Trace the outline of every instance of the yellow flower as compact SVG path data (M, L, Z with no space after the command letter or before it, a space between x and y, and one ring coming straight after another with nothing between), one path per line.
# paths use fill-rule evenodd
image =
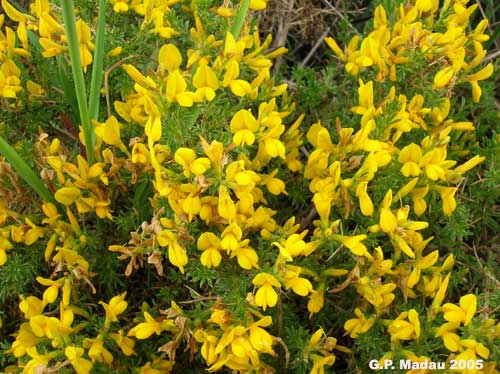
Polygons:
M26 22L26 20L33 20L32 16L28 14L25 14L19 11L6 0L2 0L1 3L3 9L6 15L13 21L18 23L21 22Z
M120 137L120 128L121 126L115 116L111 116L104 123L100 123L94 120L95 130L96 136L109 145L117 147L125 153L129 154L128 150L122 141Z
M35 316L40 315L43 311L46 305L43 301L34 296L28 296L27 298L23 298L19 304L19 309L23 312L26 319L30 319Z
M36 97L42 96L45 92L45 90L38 84L30 80L29 79L26 83L26 86L30 95L30 96L32 99Z
M250 9L255 10L262 10L266 8L268 0L250 0L250 6L249 4Z
M402 163L401 173L407 177L411 176L415 177L421 175L421 170L419 164L422 158L422 149L417 145L413 143L404 147L400 152L398 158L398 162Z
M115 13L127 12L129 9L129 7L127 3L127 0L111 0L111 2L113 5L113 9Z
M158 88L156 84L150 77L146 77L141 73L132 65L128 64L125 64L121 66L129 76L139 85L145 88L149 89L153 89Z
M212 165L212 168L218 176L221 173L223 164L224 149L224 145L220 142L215 140L209 144L204 138L200 136L201 142L202 147L204 152L210 160Z
M135 354L134 349L135 342L133 339L129 338L124 335L123 330L119 330L119 332L118 333L114 333L110 335L111 337L116 343L120 348L125 355L128 356Z
M274 340L272 336L266 331L261 327L266 327L272 325L272 318L269 316L267 316L255 322L248 328L249 334L249 339L254 349L260 352L267 353L273 356L275 355L272 345L274 344Z
M94 48L93 43L91 41L91 35L89 26L85 22L80 19L76 23L76 27L79 41L80 45L80 56L81 62L84 72L88 71L87 70L87 66L91 64L93 59L90 50Z
M374 208L373 203L370 197L367 192L367 186L368 182L367 181L363 181L358 184L358 185L356 189L356 195L359 199L360 210L364 216L372 216L374 212Z
M466 348L464 352L456 356L458 360L476 360L476 354L480 356L485 359L488 359L490 352L488 348L481 343L478 342L473 339L462 339L460 343L465 348Z
M285 152L285 145L278 139L285 130L285 126L280 124L271 128L260 138L258 154L258 158L262 160L269 158L279 157L283 159L287 158L286 157Z
M419 338L420 334L420 323L418 313L415 309L411 309L410 311L401 313L395 320L390 323L388 327L388 331L391 336L391 341L408 340L415 340ZM404 320L408 317L408 321Z
M245 109L240 109L233 117L230 122L230 129L233 134L233 142L238 146L248 145L252 145L255 141L255 137L254 133L258 128L259 124L251 112Z
M435 313L440 306L444 299L447 289L451 275L451 273L448 273L448 274L444 279L440 281L439 287L434 297L431 308L432 312ZM447 259L448 260L453 255L449 255Z
M192 174L196 175L200 175L204 173L210 166L210 159L203 157L197 159L195 153L192 149L188 148L179 148L175 153L174 160L183 167L185 176L188 177Z
M315 291L313 290L310 296L309 295L309 300L307 306L308 309L310 313L310 318L313 314L317 313L323 308L324 304L324 286L319 288Z
M89 374L92 367L92 363L88 360L81 357L84 353L83 348L73 346L69 346L65 348L65 354L74 368L77 374Z
M0 266L2 266L6 263L7 259L7 255L6 251L12 249L13 247L11 243L0 233Z
M449 83L453 76L456 72L452 66L448 66L438 71L439 72L435 75L434 80L433 89L437 89L441 88L445 86Z
M42 56L48 58L48 57L52 57L60 54L66 51L68 49L67 48L47 38L42 37L38 40L43 49Z
M168 246L168 254L169 260L171 264L179 268L182 274L184 274L184 266L188 263L188 259L186 251L182 246L178 243L176 235L172 232L168 230L162 230L157 237L158 243L163 247Z
M75 187L63 187L56 191L55 196L55 198L58 202L68 206L74 203L81 195L81 190Z
M166 69L170 73L181 67L182 61L182 56L180 52L175 45L171 44L166 44L161 47L159 51L158 58L158 63L161 69Z
M85 339L83 342L83 346L88 349L88 355L93 363L96 362L103 362L109 365L113 362L113 356L104 346L104 342L103 338L100 334L96 339Z
M359 106L354 107L350 110L358 114L363 115L369 110L374 107L373 100L373 81L369 81L366 85L360 78L359 83L358 91L359 101Z
M156 357L152 362L148 362L142 366L138 374L164 374L171 373L173 368L174 362L160 357Z
M180 106L185 107L192 107L193 103L196 98L193 92L186 91L187 85L186 81L181 74L178 69L176 69L168 75L166 82L166 97L168 102L177 102Z
M25 220L26 224L30 227L24 235L24 244L28 245L32 245L34 243L39 239L44 236L45 232L45 230L41 227L34 224L29 218L25 218Z
M452 352L458 352L461 348L460 337L454 331L459 327L460 323L458 322L447 322L440 326L436 332L436 337L442 337L444 345L448 350Z
M325 373L324 368L324 366L331 366L334 364L335 360L336 359L334 355L330 355L324 356L314 355L313 367L310 372L309 374L323 374Z
M131 159L132 163L137 163L146 164L150 162L150 153L148 149L144 144L140 143L136 143L133 145Z
M428 192L429 191L429 187L427 185L426 187L416 188L414 188L412 192L412 196L414 207L414 211L417 216L419 216L423 214L426 210L427 206L427 204L424 198Z
M307 233L306 230L300 234L295 233L290 235L283 243L275 242L271 243L275 246L279 248L280 254L284 259L288 261L292 261L294 257L304 254L304 250L306 250L307 246L303 239Z
M207 365L213 365L217 360L217 355L215 352L216 346L218 341L217 337L203 330L199 329L193 335L197 342L203 343L200 351L203 358L204 358Z
M433 181L437 181L439 179L444 180L446 175L447 167L450 163L446 161L446 147L438 147L440 148L435 148L427 152L422 158L418 166L424 167L427 177ZM455 163L452 161L451 165Z
M472 93L474 103L479 103L482 93L482 91L477 81L488 79L493 73L494 68L492 63L490 63L479 71L466 77L466 80L469 81L472 87Z
M219 266L222 258L220 251L222 249L220 246L220 239L214 234L210 232L203 232L199 237L197 241L197 245L198 249L203 251L201 256L200 261L203 265L209 268Z
M281 180L277 178L274 176L278 173L278 169L275 169L272 173L265 175L262 176L262 178L261 182L266 185L267 188L270 193L274 195L285 194L283 195L288 195L285 189L285 183Z
M361 294L367 301L373 305L378 309L384 308L390 305L396 296L392 292L396 287L395 283L391 282L383 284L377 279L372 279L367 276L364 276L359 279L356 285L356 288L359 294Z
M469 170L470 170L479 164L483 162L486 158L482 156L477 155L472 158L463 164L455 168L453 171L459 173L459 174L463 174Z
M230 8L223 6L220 7L214 10L212 8L212 12L213 11L220 16L225 18L232 17L234 14L234 10Z
M327 44L342 62L344 62L346 61L346 57L344 53L333 38L331 37L326 37L324 41L327 43Z
M229 252L233 251L237 249L239 245L239 241L241 240L243 234L241 228L234 222L225 228L222 234L221 247Z
M109 51L107 55L110 57L114 57L118 56L122 53L123 49L121 46L118 46Z
M201 62L196 71L193 77L193 85L196 89L195 95L201 100L206 99L211 102L215 97L215 91L219 87L219 83L216 75L212 68L207 65L206 62Z
M125 300L126 292L125 292L117 296L115 296L110 300L109 304L100 301L99 304L102 305L106 312L105 327L109 327L112 322L118 321L117 316L123 313L126 309L128 304Z
M64 282L65 278L61 278L56 281L38 276L36 279L39 284L49 287L44 291L43 298L43 300L44 304L48 304L52 303L57 299L59 292L59 288L62 287Z
M32 350L41 339L36 336L33 332L29 324L30 323L22 323L19 328L15 340L12 344L10 351L12 352L15 357L20 357L25 356L27 352Z
M131 329L127 335L130 336L134 336L138 339L143 340L148 338L153 334L160 335L162 331L169 329L173 329L175 325L172 320L166 320L162 322L159 322L148 313L144 311L143 314L144 314L145 322L140 323Z
M393 190L389 189L386 194L381 204L379 225L383 232L388 233L394 232L398 225L397 218L390 209L390 206L392 202L392 191Z
M236 207L229 194L226 187L221 185L219 189L218 207L217 208L219 215L229 221L231 221L235 218L236 212Z
M249 247L248 245L250 241L249 239L245 239L239 243L237 248L231 252L231 259L235 256L240 267L244 269L249 270L253 268L259 268L258 263L258 256L256 252L253 248Z
M189 194L182 202L182 209L184 212L188 214L188 222L191 222L194 216L200 212L201 208L201 201L199 197L199 193L197 190L193 189Z
M171 264L179 268L180 272L184 275L184 266L188 263L188 259L186 251L176 240L175 242L168 246L168 254L169 260Z
M360 235L350 236L346 236L338 235L339 238L343 245L349 249L352 253L358 256L363 256L371 258L371 255L369 254L365 245L360 242L367 238L368 235L362 234Z
M357 338L359 334L366 333L373 325L375 321L374 316L367 319L359 308L355 308L354 312L357 318L346 321L344 325L344 328L346 331L345 335L349 335L352 338Z
M255 276L252 282L256 286L260 286L255 295L255 301L256 305L262 307L265 312L267 307L274 307L277 302L278 296L276 292L273 287L281 288L281 285L277 279L272 275L267 273L261 272Z
M465 327L470 323L476 311L477 304L477 300L475 294L468 294L460 298L459 304L460 306L450 303L446 303L441 307L441 311L444 312L444 317L446 321L452 322L456 322L463 323Z
M16 98L17 93L23 89L20 85L21 82L19 78L20 73L14 63L9 59L0 66L0 95L6 98Z
M456 201L454 197L454 196L458 189L457 187L451 187L435 186L434 188L440 193L443 205L443 213L447 215L448 216L450 216L456 208Z

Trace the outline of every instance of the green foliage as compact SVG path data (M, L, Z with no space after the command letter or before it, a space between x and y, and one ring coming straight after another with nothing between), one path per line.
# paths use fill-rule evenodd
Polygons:
M211 0L170 2L113 0L107 4L76 0L77 11L68 10L69 1L54 2L43 16L35 7L20 15L2 0L7 18L0 34L0 72L9 78L0 82L0 134L12 148L1 148L24 159L38 182L20 184L9 164L22 176L13 157L0 160L0 279L0 350L0 366L12 372L35 372L30 365L60 373L198 373L204 370L241 373L363 373L372 359L428 359L439 362L454 357L485 360L491 372L500 358L499 287L500 173L500 129L496 87L500 65L474 64L483 48L494 47L496 40L486 40L478 10L469 18L458 3L448 9L426 9L431 2L373 1L332 26L339 37L325 40L337 57L327 58L321 47L308 68L301 65L304 49L294 47L276 72L272 62L284 52L260 34L250 10L268 5L265 0L222 3ZM481 2L495 20L499 7L492 1ZM44 200L34 195L29 187L46 191ZM2 43L11 34L15 44ZM27 43L21 31L27 26Z

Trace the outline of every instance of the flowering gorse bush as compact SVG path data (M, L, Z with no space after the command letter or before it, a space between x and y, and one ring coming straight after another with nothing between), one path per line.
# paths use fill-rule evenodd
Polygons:
M0 17L0 82L3 110L21 118L33 106L60 105L64 128L58 132L39 123L32 133L32 174L16 153L17 133L10 135L11 148L2 138L2 186L0 192L0 264L5 267L28 251L41 264L30 287L18 295L18 306L4 310L4 331L9 332L5 372L154 373L216 371L258 373L281 371L321 373L337 364L347 371L370 343L362 338L376 330L379 342L377 359L441 360L482 360L481 366L459 370L464 373L495 373L499 357L500 323L477 309L477 295L469 292L455 301L446 297L456 260L447 248L433 247L433 216L452 216L457 206L457 193L466 173L485 160L484 155L469 156L462 134L475 132L475 123L453 119L451 107L455 88L470 83L474 102L481 101L481 81L493 74L493 64L483 66L486 19L468 32L469 20L476 7L464 1L416 1L400 7L392 23L381 5L375 11L373 30L365 38L354 37L344 50L329 36L325 41L345 66L346 78L353 80L350 114L337 118L334 129L317 122L305 127L309 113L297 113L286 84L276 84L271 69L274 59L287 51L283 48L270 49L271 37L261 38L256 25L245 21L247 11L265 9L266 0L244 0L233 8L229 2L112 0L108 24L95 33L83 3L77 22L66 0L60 6L37 0L24 12L1 0L7 19ZM63 88L54 93L49 80L29 61L46 61L57 67ZM129 25L141 38L129 42L118 34L119 25ZM98 89L87 104L84 72L93 71L92 86ZM335 308L347 308L348 319L336 317ZM71 59L75 90L68 72L68 52ZM31 193L16 174L20 174L38 195ZM19 121L3 127L23 126ZM104 57L102 45L111 51Z

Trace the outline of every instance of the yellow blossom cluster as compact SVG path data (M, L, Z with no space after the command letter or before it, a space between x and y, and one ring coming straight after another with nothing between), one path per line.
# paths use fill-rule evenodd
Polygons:
M385 81L388 76L391 81L397 81L397 66L409 63L420 55L430 64L437 64L442 68L435 73L433 89L451 88L456 83L463 81L471 83L473 102L479 102L482 92L478 82L491 76L493 69L493 63L487 64L484 68L477 70L486 54L482 44L490 38L484 33L489 21L484 19L469 33L468 29L470 17L478 7L477 2L468 6L469 0L452 1L446 0L441 7L438 0L417 0L414 5L406 7L402 4L399 5L397 22L389 24L385 9L381 6L375 9L373 31L361 41L359 35L353 38L343 51L333 38L329 37L325 40L338 57L343 62L348 73L355 76L368 67L377 72L376 80L380 82ZM442 32L435 31L442 29Z
M272 347L276 342L274 337L269 334L263 327L269 327L272 323L272 319L269 315L255 320L255 316L249 316L249 320L247 324L241 324L242 321L235 320L233 315L227 310L220 306L215 305L209 319L207 328L196 330L194 334L196 341L202 344L200 350L202 356L208 367L208 371L212 372L216 371L225 366L227 368L241 372L253 372L251 371L263 372L269 369L260 359L258 355L264 353L273 356L277 355Z
M35 33L39 36L37 40L42 50L42 56L46 58L57 56L67 51L67 41L64 28L48 0L37 0L31 3L29 15L21 12L7 0L2 0L1 4L5 14L0 15L0 30L2 27L6 16L17 25L16 32L9 26L4 26L4 31L0 31L0 97L15 99L21 90L26 88L31 96L40 97L45 91L39 84L27 79L24 88L20 82L26 78L21 77L20 64L23 58L31 58L29 33ZM79 45L81 63L85 72L92 61L91 51L95 49L91 39L91 32L87 23L80 19L76 24L76 28Z
M463 160L468 152L456 153L451 147L457 134L476 131L473 123L453 120L451 94L454 84L465 80L472 85L474 103L481 99L480 81L492 75L492 64L478 68L484 56L485 21L467 33L469 19L476 6L463 1L417 0L401 6L392 25L382 5L375 9L374 30L363 40L356 36L343 51L331 37L325 40L355 79L357 93L348 118L338 119L334 129L318 121L305 129L307 114L296 114L285 84L276 85L271 70L274 59L287 51L284 47L271 50L271 36L262 40L258 31L245 24L240 32L211 30L195 1L109 0L116 17L135 17L143 29L157 38L154 55L145 62L133 55L116 62L105 75L119 66L131 89L108 106L107 117L93 121L96 163L40 130L35 148L38 172L54 198L17 212L0 193L0 267L17 248L41 249L51 275L36 277L38 295L20 295L20 320L8 353L19 363L10 372L37 373L71 367L78 374L90 373L96 367L119 371L128 364L141 374L174 373L177 358L188 353L209 371L230 370L236 373L272 373L281 348L289 354L282 323L296 309L309 316L307 338L290 365L306 365L311 374L321 374L336 361L337 355L354 354L331 335L345 335L355 340L377 328L392 348L382 359L403 355L417 362L426 359L425 352L414 352L406 346L423 338L433 339L462 360L490 359L490 349L480 337L485 333L492 339L500 338L500 322L478 318L476 295L463 295L458 304L444 303L456 257L432 246L431 208L448 218L456 211L458 186L465 174L486 159L482 155ZM1 5L17 30L4 26L4 16L0 18L0 94L5 99L19 99L25 78L17 64L31 56L27 33L36 33L45 59L67 53L66 38L57 8L45 0L34 0L27 15L4 0ZM128 286L106 302L90 260L96 243L124 262L122 282ZM430 98L426 91L407 93L399 83L400 71L419 57L438 69L432 79L438 98ZM201 131L198 144L169 140L175 114L189 114L190 121L180 121L186 134L196 127L203 128L212 108L218 108L220 139ZM135 228L126 227L127 240L116 233L123 221L120 195L130 195L153 212ZM332 307L344 293L353 299L350 319L337 323L341 331L319 327L315 318ZM227 1L210 13L230 26L245 3L252 10L265 9L268 0L243 1L234 10ZM92 63L92 32L83 20L76 21L83 71ZM131 289L147 271L147 277L158 277L163 293L150 304L149 291ZM305 185L306 214L289 213L288 200L297 184ZM215 286L200 293L193 288L199 274L214 274ZM46 89L27 79L26 86L31 96L42 96ZM193 299L175 303L171 295L187 294ZM176 16L191 27L185 36ZM118 57L123 47L116 47L107 56ZM490 360L484 364L493 373L497 365ZM175 290L180 283L191 293ZM166 298L171 308L163 309ZM78 139L84 143L83 129Z

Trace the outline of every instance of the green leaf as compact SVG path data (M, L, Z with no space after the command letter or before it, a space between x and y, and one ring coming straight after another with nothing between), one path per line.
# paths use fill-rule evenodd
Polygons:
M54 201L53 196L40 179L30 167L18 154L5 140L4 138L0 136L0 153L4 155L11 165L16 171L21 178L33 188L44 201Z
M87 100L85 84L82 66L80 56L80 51L75 18L74 6L72 0L62 0L61 3L63 20L66 33L74 82L78 104L80 117L83 130L85 146L89 164L94 164L94 147L95 137L94 130L90 121L89 113L87 105Z
M106 9L106 0L99 0L98 23L92 70L92 77L89 96L89 112L90 120L98 120L99 108L100 90L102 82L103 64L104 52ZM95 136L94 131L91 136Z
M250 0L242 0L241 4L236 15L236 17L231 29L231 33L236 40L239 38L239 35L243 26L245 19L249 9Z

